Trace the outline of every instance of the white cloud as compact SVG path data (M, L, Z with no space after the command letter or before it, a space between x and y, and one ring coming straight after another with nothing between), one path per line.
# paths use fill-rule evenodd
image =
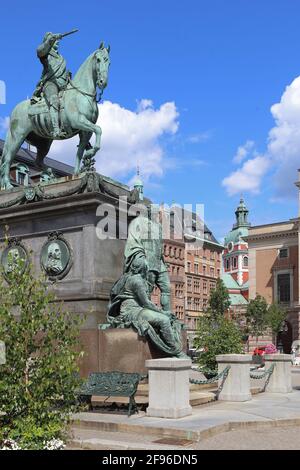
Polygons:
M204 142L210 139L212 135L212 132L209 130L203 132L194 134L190 136L187 138L187 142L190 143L195 144Z
M276 195L282 197L290 196L295 194L294 182L297 178L297 170L300 166L300 77L297 77L285 90L281 98L280 102L271 107L271 112L275 120L275 126L269 131L268 148L267 152L272 159L275 171L274 179Z
M243 164L241 168L231 173L228 177L224 178L222 184L226 189L230 196L241 192L248 191L256 194L259 193L261 181L263 177L266 173L270 166L270 161L268 157L263 155L261 156L257 156L254 158L250 159Z
M139 102L136 111L132 111L109 101L105 101L99 105L99 118L98 122L102 129L102 147L96 156L97 160L97 170L105 175L113 177L125 177L136 169L138 163L145 180L152 176L162 176L166 156L160 138L168 134L175 134L178 129L178 112L174 102L167 102L155 109L151 100L144 99ZM51 150L51 156L70 164L74 164L78 141L78 137L65 141L55 141Z
M237 150L237 152L233 159L234 162L239 164L240 163L248 156L250 152L254 147L255 143L251 140L247 140L245 144L243 146L239 146Z
M226 187L228 194L232 195L240 191L249 191L254 193L258 193L264 177L269 171L273 173L274 200L295 196L295 190L294 183L297 178L297 171L300 166L300 75L286 88L282 95L279 103L274 104L271 108L272 115L275 121L275 125L269 132L267 142L267 147L264 155L258 156L251 141L247 141L245 145L238 148L237 153L234 158L234 163L239 163L248 158L241 167L223 180L222 184Z

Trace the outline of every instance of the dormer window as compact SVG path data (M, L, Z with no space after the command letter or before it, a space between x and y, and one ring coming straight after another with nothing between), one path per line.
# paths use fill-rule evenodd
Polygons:
M29 179L29 171L28 167L24 164L18 164L16 170L16 181L19 185L26 186L28 185Z

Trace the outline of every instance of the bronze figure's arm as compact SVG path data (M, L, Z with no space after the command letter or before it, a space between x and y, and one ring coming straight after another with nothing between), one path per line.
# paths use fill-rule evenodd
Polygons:
M51 33L43 42L37 49L37 56L40 58L46 57L49 53L55 42L59 39L61 35L57 34L53 34Z
M140 277L138 279L135 275L130 281L134 292L138 302L141 307L150 309L161 313L161 311L155 304L150 301L147 292L145 282L147 282Z

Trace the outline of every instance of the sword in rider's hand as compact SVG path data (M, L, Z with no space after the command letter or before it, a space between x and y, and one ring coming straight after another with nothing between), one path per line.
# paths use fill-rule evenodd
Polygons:
M64 33L60 34L58 34L56 35L58 39L62 39L62 38L75 33L79 31L78 29L74 29L69 32Z

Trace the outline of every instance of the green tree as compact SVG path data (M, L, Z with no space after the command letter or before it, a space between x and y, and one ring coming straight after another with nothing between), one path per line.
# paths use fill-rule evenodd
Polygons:
M230 306L230 299L228 290L225 286L224 282L220 279L218 279L216 284L216 288L210 292L209 305L208 311L210 315L215 318L222 316L227 312Z
M194 345L200 353L198 361L203 370L217 370L216 354L242 353L243 349L241 333L238 327L234 321L224 316L230 306L230 300L228 291L221 279L217 279L216 289L212 290L209 299L209 307L205 315L198 318L197 334L194 341Z
M274 303L269 306L267 313L266 320L266 321L272 332L273 337L273 341L276 346L277 343L277 339L278 335L282 328L283 323L287 315L287 311L279 306L278 303Z
M49 293L45 279L35 277L31 266L22 274L21 260L20 266L12 270L8 283L0 273L0 338L6 343L6 364L0 367L0 440L10 439L16 440L23 449L42 449L45 441L63 438L71 413L77 409L75 392L80 382L78 364L81 354L79 342L79 332L81 321L78 316L64 311L62 304L56 301L53 294Z
M249 304L248 304L245 316L247 329L248 333L256 338L256 347L258 343L258 337L264 333L267 326L267 314L268 308L266 300L261 296L257 295L255 299L250 300Z
M217 368L216 356L219 354L226 354L243 353L243 348L241 332L236 324L230 319L223 317L219 317L217 321L214 321L210 316L204 316L199 319L199 325L194 343L196 348L201 352L198 361L200 366L202 366L203 370L216 370Z

